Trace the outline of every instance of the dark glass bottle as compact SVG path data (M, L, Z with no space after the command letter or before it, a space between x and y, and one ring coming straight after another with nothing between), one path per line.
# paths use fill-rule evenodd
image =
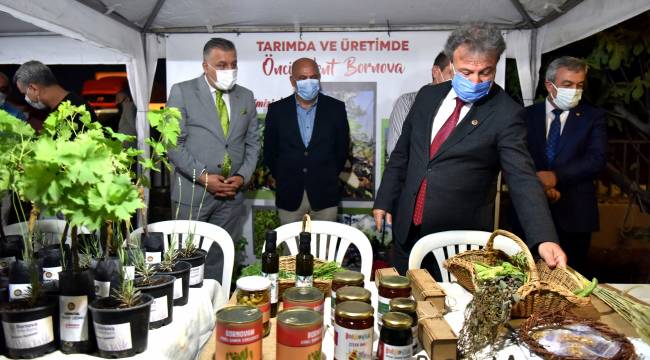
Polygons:
M265 251L262 255L261 263L262 261L262 275L271 281L271 292L270 296L271 300L271 316L272 318L276 317L278 305L278 285L279 263L279 256L276 250L277 233L271 230L266 233Z
M310 246L311 240L311 234L306 232L301 232L299 239L299 252L296 257L296 287L313 287L313 268L314 258L311 252Z

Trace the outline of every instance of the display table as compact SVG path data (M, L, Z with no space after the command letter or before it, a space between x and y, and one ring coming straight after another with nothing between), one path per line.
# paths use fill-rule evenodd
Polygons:
M171 359L186 360L195 359L206 342L213 337L214 325L216 321L216 310L219 304L220 284L215 280L205 279L202 288L190 288L188 303L184 306L173 306L173 321L166 326L149 331L148 346L145 352L127 359ZM40 359L99 359L98 357L82 354L74 354L66 355L57 351L44 356ZM1 360L7 358L0 355Z
M602 322L631 338L638 352L650 359L650 346L635 339L639 337L634 329L622 318L605 304L594 296L592 297L594 308L587 312L586 316L597 318ZM473 296L457 283L439 283L447 293L447 313L443 316L457 335L462 327L464 316L464 311ZM324 311L325 315L324 322L326 328L322 345L323 359L333 359L334 345L334 331L330 317L330 299L326 298ZM516 359L541 359L530 352L526 347L515 344L510 344L497 353L497 359L507 360L511 355ZM276 343L276 318L271 320L271 333L263 339L263 349L264 359L275 359ZM641 285L625 284L614 284L608 286L624 291L634 286L631 294L639 300L650 299L650 284ZM201 360L213 359L216 342L214 333L199 356ZM373 306L377 310L377 289L374 283L370 283L365 287L372 292ZM375 331L374 354L376 352L379 335L379 330L376 324ZM428 359L428 356L424 350L415 355L415 359ZM519 325L523 320L514 320L514 326ZM236 301L233 295L230 301L233 305Z

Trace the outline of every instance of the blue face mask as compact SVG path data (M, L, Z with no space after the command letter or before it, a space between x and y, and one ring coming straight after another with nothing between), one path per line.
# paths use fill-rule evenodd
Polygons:
M476 84L471 81L455 71L454 69L455 74L452 80L452 86L454 90L460 99L467 103L473 103L477 101L483 97L488 94L492 84L492 81L486 81Z
M320 88L320 83L318 79L307 79L301 80L296 81L296 91L299 96L303 99L307 101L311 101L318 95Z

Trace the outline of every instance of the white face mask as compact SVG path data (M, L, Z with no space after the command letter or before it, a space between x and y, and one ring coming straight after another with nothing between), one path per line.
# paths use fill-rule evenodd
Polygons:
M6 100L7 95L1 92L0 93L0 106L4 105L4 104Z
M237 69L227 70L221 70L215 69L216 81L215 85L218 90L227 91L232 89L236 83L237 77Z
M552 82L553 88L554 86L557 91L556 97L552 97L555 105L560 109L566 111L571 109L578 105L582 95L583 89L565 88L559 88L554 84Z
M42 110L46 109L47 106L40 101L40 99L36 100L38 101L32 101L28 96L26 91L25 96L25 101L31 106L38 110Z

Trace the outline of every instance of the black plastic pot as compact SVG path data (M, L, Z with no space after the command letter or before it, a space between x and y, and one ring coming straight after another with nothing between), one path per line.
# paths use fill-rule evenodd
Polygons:
M3 324L7 356L11 358L24 358L29 359L39 357L52 352L56 350L58 342L58 301L54 298L44 298L36 307L28 307L27 301L19 301L9 304L5 304L0 311Z
M93 321L99 356L106 358L119 358L132 356L145 351L147 347L150 308L153 298L147 294L141 294L141 304L128 308L120 308L120 303L111 297L95 299L89 306ZM130 335L127 332L127 328Z
M59 300L60 348L63 353L89 353L93 351L95 346L94 330L92 324L92 320L88 306L95 298L94 281L94 277L91 271L87 270L77 273L67 270L59 273L59 285L60 293Z
M9 235L1 239L0 244L0 273L7 274L11 263L17 260L22 260L23 258L24 245L23 241L22 236L18 235Z
M157 264L161 262L163 253L165 249L164 248L165 241L164 240L164 233L160 232L148 232L146 236L143 232L141 235L141 240L140 242L142 250L144 254L145 262L149 264Z
M98 260L93 270L94 276L94 281L95 295L100 298L109 297L112 290L110 289L119 289L121 282L119 259L115 258L103 259L104 258Z
M191 263L192 268L190 272L190 287L197 288L202 287L203 283L204 274L205 260L208 252L202 249L198 249L196 255L192 257L184 258L178 258L177 261L183 261Z
M163 271L158 268L157 270L157 274L162 275L170 275L175 277L174 285L173 304L175 306L181 306L186 305L188 301L189 291L189 280L190 276L191 264L185 261L177 261L174 266L172 272Z
M172 322L173 316L173 305L174 285L175 277L170 275L154 275L151 279L152 285L141 285L142 278L136 278L134 284L142 293L151 295L154 299L151 305L151 313L149 321L149 329L155 329L164 326Z

